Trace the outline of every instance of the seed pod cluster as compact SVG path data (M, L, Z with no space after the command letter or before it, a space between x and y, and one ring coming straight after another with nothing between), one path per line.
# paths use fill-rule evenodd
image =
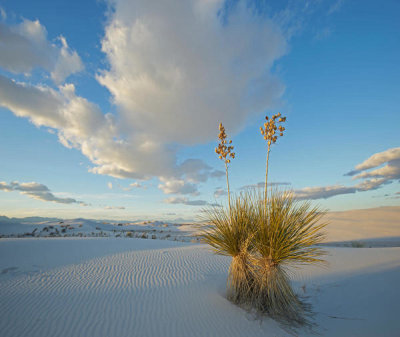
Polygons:
M234 159L235 157L235 153L231 151L235 148L233 147L235 146L229 145L232 144L232 140L227 141L227 137L224 126L220 122L219 127L219 132L220 130L219 137L220 143L217 145L219 146L215 148L215 152L219 155L219 159L223 160L226 164L230 163L231 158Z
M278 136L278 130L279 132L279 136L283 136L283 131L284 133L285 129L282 125L278 125L276 124L283 123L286 121L286 117L281 117L281 113L279 113L274 115L269 119L268 115L267 117L266 115L266 121L264 124L264 128L260 127L261 134L263 135L265 140L268 142L268 147L272 144L276 143Z

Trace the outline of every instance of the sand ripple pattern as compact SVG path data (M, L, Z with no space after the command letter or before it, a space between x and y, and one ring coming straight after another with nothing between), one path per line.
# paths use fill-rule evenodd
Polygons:
M0 333L2 337L17 336L43 337L50 336L120 337L131 336L238 336L245 330L249 336L265 336L266 332L260 325L249 319L240 309L233 306L224 298L226 274L230 259L214 255L204 246L194 245L161 249L130 251L107 256L33 275L22 276L15 279L0 282Z

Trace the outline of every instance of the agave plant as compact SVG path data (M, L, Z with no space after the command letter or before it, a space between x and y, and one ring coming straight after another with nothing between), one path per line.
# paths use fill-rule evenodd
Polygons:
M203 241L209 244L217 254L233 257L232 258L228 274L227 291L228 298L233 302L239 304L249 303L252 297L252 293L254 286L254 273L251 261L252 257L251 253L254 234L255 214L252 204L250 194L242 193L241 195L234 197L230 208L216 206L205 210L205 215L204 219L208 226L202 234Z
M288 191L281 192L276 190L269 194L266 211L261 195L258 200L256 215L257 229L252 243L255 254L253 259L255 267L254 290L254 304L258 310L268 313L273 316L282 316L301 324L302 316L302 305L291 288L287 272L290 268L303 264L317 264L324 263L323 256L326 252L316 245L324 240L324 234L322 230L327 224L321 221L324 214L318 207L312 207L310 203L296 200L292 192Z

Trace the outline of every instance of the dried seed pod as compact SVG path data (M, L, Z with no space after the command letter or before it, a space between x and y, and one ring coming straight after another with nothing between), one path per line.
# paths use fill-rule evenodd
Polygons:
M220 133L218 138L220 139L220 142L218 146L215 151L219 155L219 159L224 160L225 164L231 163L230 162L230 160L226 158L228 157L234 158L234 152L232 152L232 151L234 147L230 145L228 147L227 144L232 144L232 140L226 140L227 136L225 130L225 129L222 124L220 122L219 127Z

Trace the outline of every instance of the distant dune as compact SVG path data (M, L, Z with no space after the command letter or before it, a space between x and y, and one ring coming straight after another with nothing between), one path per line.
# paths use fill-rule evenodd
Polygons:
M340 241L361 240L379 238L400 238L400 206L394 206L392 207L384 207L365 209L336 212L329 212L326 219L330 222L327 228L327 241Z
M35 217L25 218L8 218L0 215L0 237L74 237L78 236L87 237L132 237L190 242L191 241L198 241L199 228L193 224L179 224L156 221L149 221L119 222L107 220L69 219L59 219ZM329 212L325 219L330 223L326 228L327 237L326 244L339 246L344 245L348 246L356 244L368 247L400 247L400 206L384 207L336 212Z

